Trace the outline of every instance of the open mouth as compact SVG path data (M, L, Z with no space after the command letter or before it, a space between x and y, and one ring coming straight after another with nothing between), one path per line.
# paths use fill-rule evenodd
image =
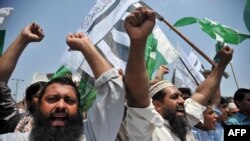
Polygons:
M55 114L54 113L51 119L53 128L54 127L63 126L65 126L65 125L67 121L67 115L63 113L64 114L58 113Z
M184 107L177 107L176 111L179 112L184 112Z

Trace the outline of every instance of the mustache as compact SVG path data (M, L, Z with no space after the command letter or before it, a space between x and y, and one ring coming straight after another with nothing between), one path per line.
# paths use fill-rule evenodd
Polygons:
M62 117L62 116L66 118L67 119L69 119L69 114L67 110L64 110L56 109L54 110L53 110L49 117L49 119L54 119L52 118L58 116Z
M185 110L184 105L178 105L177 107L176 105L176 110Z

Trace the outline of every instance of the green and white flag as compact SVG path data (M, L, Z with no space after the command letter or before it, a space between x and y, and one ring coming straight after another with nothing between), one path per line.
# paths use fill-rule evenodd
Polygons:
M216 40L219 41L231 44L236 44L236 45L240 43L246 39L250 39L250 35L248 34L241 33L241 32L237 30L221 24L219 23L206 18L202 19L200 19L193 17L185 17L183 18L178 20L174 25L175 27L179 27L188 25L192 24L197 23L200 25L201 29L211 37Z
M148 72L150 79L152 79L152 75L154 72L154 71L158 70L158 69L160 65L164 65L172 63L178 56L178 53L164 34L158 25L155 25L155 26L151 35L148 37L146 47L145 58Z

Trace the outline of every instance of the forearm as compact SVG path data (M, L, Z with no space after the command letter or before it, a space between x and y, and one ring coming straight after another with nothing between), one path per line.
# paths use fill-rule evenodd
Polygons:
M218 88L215 93L212 97L211 99L212 105L219 106L220 105L221 97L221 93L220 88ZM219 85L219 87L220 87L220 86Z
M223 74L226 67L226 65L222 64L218 64L211 73L197 88L195 93L192 97L192 99L193 99L202 105L206 105L207 103L212 97L216 92L219 88L222 77Z
M29 42L20 34L19 34L16 39L12 43L5 52L0 59L0 81L4 81L4 82L8 83L8 81L12 73L16 66L18 60L25 47L27 46Z
M145 62L144 57L145 47L145 43L143 42L142 44L138 44L131 42L131 45L129 57L126 69L125 77L125 81L127 88L127 92L128 106L135 107L146 107L150 104L149 97L149 88L148 77Z
M156 80L163 80L164 75L164 71L160 69L157 73L155 77Z
M93 45L89 45L89 47L85 47L81 49L82 54L84 55L90 66L96 79L99 78L100 75L109 70L113 68L107 61L98 51Z

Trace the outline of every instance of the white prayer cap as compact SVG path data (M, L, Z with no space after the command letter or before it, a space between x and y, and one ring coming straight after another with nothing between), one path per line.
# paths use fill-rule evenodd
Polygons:
M46 74L43 74L39 72L35 72L33 76L33 78L31 82L31 84L35 84L34 83L42 81L43 82L48 82L49 80Z
M235 103L233 102L229 103L228 104L228 108L231 109L237 109L237 107Z
M166 80L162 80L164 81L160 81L150 87L150 97L153 97L156 93L165 88L168 87L174 86L172 83Z

